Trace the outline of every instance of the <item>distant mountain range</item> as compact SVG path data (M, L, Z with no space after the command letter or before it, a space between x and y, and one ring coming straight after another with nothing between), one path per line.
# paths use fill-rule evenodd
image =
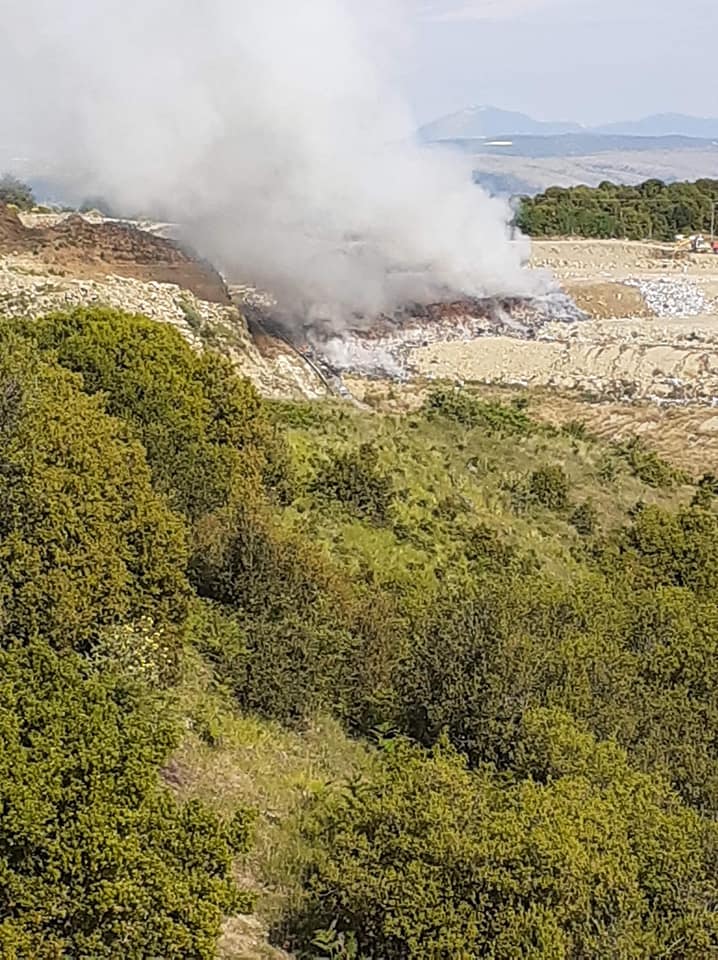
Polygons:
M571 134L619 137L657 137L678 136L712 140L718 138L718 118L698 118L676 113L657 114L634 121L619 122L594 127L590 127L569 121L541 121L519 112L509 111L490 106L475 106L438 119L422 127L419 132L420 138L427 142L499 138L513 135L520 136L554 137Z

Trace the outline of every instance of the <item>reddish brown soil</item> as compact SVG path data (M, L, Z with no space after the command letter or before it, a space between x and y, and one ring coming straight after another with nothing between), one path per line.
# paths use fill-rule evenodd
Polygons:
M23 239L26 232L25 228L19 219L16 213L4 204L0 203L0 249L15 242L19 242ZM4 251L2 252L10 252L10 250Z
M13 211L0 204L0 255L17 254L30 257L44 267L59 273L86 279L97 279L112 274L141 280L175 284L194 293L199 299L226 304L231 302L228 290L221 277L211 265L193 258L171 241L127 225L112 223L93 224L79 216L72 216L52 227L25 227Z

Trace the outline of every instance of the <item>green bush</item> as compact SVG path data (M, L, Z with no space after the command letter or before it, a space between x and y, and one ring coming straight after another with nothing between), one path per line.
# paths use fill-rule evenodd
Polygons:
M715 498L718 493L718 479L711 474L706 474L699 480L690 506L706 509L712 509L715 503Z
M474 569L501 573L507 577L526 574L535 570L536 560L529 554L522 554L516 545L509 542L500 532L484 523L480 523L467 528L463 541L463 552Z
M425 403L424 408L425 415L430 419L442 417L466 427L482 429L491 434L503 436L528 435L536 430L537 426L526 413L521 404L506 405L496 402L488 402L482 401L467 391L455 389L437 389L430 394Z
M202 648L213 663L218 674L243 707L286 722L302 721L321 710L332 709L352 725L365 730L384 717L380 705L390 693L390 675L401 644L403 624L392 602L379 591L360 588L307 539L280 531L266 512L243 505L204 521L198 528L198 547L192 570L192 580L199 595L212 603L209 625L202 628Z
M598 524L598 512L594 504L590 501L586 501L575 508L571 513L570 522L581 536L591 536L596 532Z
M200 525L197 554L191 575L199 595L215 604L215 630L220 626L220 636L229 629L231 640L221 642L207 650L221 679L226 682L242 707L285 721L296 721L330 706L340 706L345 693L340 682L343 660L348 656L346 631L342 628L342 607L347 599L341 595L335 572L310 545L280 533L266 514L242 506L220 517L213 517Z
M637 511L631 526L619 534L615 544L604 553L604 562L608 570L615 570L617 554L619 566L617 571L621 577L630 579L634 585L654 587L671 586L684 587L698 594L714 594L718 589L718 515L703 509L694 507L684 508L675 515L655 506L641 506Z
M129 438L125 426L105 413L103 399L84 394L81 380L10 336L0 338L0 492L3 508L0 518L0 599L2 603L2 624L7 634L21 641L40 634L57 646L83 648L94 641L105 627L150 616L159 626L179 623L184 618L188 589L185 573L187 554L184 526L151 487L149 472L141 446Z
M356 449L338 453L320 466L311 486L311 492L317 497L335 501L346 507L358 517L380 524L386 523L390 516L393 497L393 484L391 478L379 463L379 455L375 446L369 443L363 443Z
M511 506L516 513L523 514L530 512L534 507L542 507L560 514L566 512L570 506L569 493L570 489L569 480L564 470L556 465L545 465L527 474L509 474L502 479L501 487L508 495Z
M222 915L250 909L250 898L235 887L231 877L232 859L247 848L251 818L243 809L226 825L196 801L180 807L160 784L159 770L177 740L178 731L168 718L166 706L117 673L96 670L74 654L59 656L42 643L0 654L0 953L3 957L54 960L59 957L99 958L214 958Z
M467 532L465 551L469 560L480 563L500 569L508 568L515 559L515 549L506 543L499 532L485 524L479 524Z
M561 467L554 465L549 465L532 472L528 480L528 492L532 501L538 505L556 512L561 512L567 509L569 501L569 483L567 475Z
M43 350L53 351L62 365L82 375L86 391L105 394L108 412L123 419L145 447L156 489L169 496L173 506L193 520L226 504L233 489L254 489L270 474L279 483L276 467L281 458L281 446L259 396L249 382L237 376L229 360L211 352L195 353L172 326L112 310L93 307L18 325Z
M489 769L470 773L461 758L443 746L428 756L404 745L384 753L372 780L348 786L315 804L304 831L318 852L307 874L308 903L300 922L306 944L327 928L357 943L357 956L372 958L489 958L495 960L620 957L627 960L671 954L678 942L683 960L700 960L718 947L718 930L711 904L716 891L713 863L716 827L686 809L661 781L632 771L623 752L610 743L597 743L559 712L539 711L528 716L520 732L520 758L528 757L527 778L500 778Z
M633 725L626 724L623 740L638 766L663 772L686 802L714 817L718 814L718 755L715 748L715 732L718 722L718 676L716 650L718 631L718 606L713 599L698 597L686 588L666 587L632 592L626 635L627 647L636 658L637 672L631 683L631 701L635 718Z
M586 722L600 736L632 733L642 704L635 656L625 646L627 612L621 596L598 575L578 574L566 584L550 580L540 569L530 573L493 570L448 588L436 595L421 622L414 626L411 646L395 671L397 727L429 747L447 730L452 743L475 764L487 761L508 769L513 764L516 732L526 709L558 704Z

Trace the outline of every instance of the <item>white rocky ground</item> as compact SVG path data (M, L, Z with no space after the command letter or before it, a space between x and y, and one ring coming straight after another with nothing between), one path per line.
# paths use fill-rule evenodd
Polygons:
M103 280L78 279L44 272L37 262L18 256L0 257L0 316L35 318L53 311L70 309L77 306L107 306L142 315L172 325L194 346L213 344L232 358L239 371L253 381L264 395L283 397L299 396L319 397L326 395L326 386L310 367L290 351L276 351L271 358L263 355L254 342L238 309L204 301L173 284L149 282L109 275Z

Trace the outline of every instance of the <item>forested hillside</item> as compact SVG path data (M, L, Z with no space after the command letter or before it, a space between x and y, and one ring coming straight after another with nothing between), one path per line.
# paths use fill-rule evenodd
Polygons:
M718 950L718 480L681 474L637 441L614 445L597 442L578 421L560 429L535 422L525 395L492 402L462 390L436 388L415 415L374 414L343 403L266 403L218 354L193 352L171 327L108 311L86 310L33 322L5 321L0 329L0 556L3 641L0 686L0 956L11 958L211 958L249 955L219 940L223 920L257 909L278 942L302 958L470 958L558 960L704 959ZM293 766L311 743L312 761Z
M684 182L667 184L654 179L635 186L621 185L605 182L594 188L583 186L565 188L552 187L536 197L522 198L517 217L517 225L531 237L576 236L591 238L648 239L673 241L676 235L700 232L710 234L714 205L718 200L718 180L704 179L691 183Z

